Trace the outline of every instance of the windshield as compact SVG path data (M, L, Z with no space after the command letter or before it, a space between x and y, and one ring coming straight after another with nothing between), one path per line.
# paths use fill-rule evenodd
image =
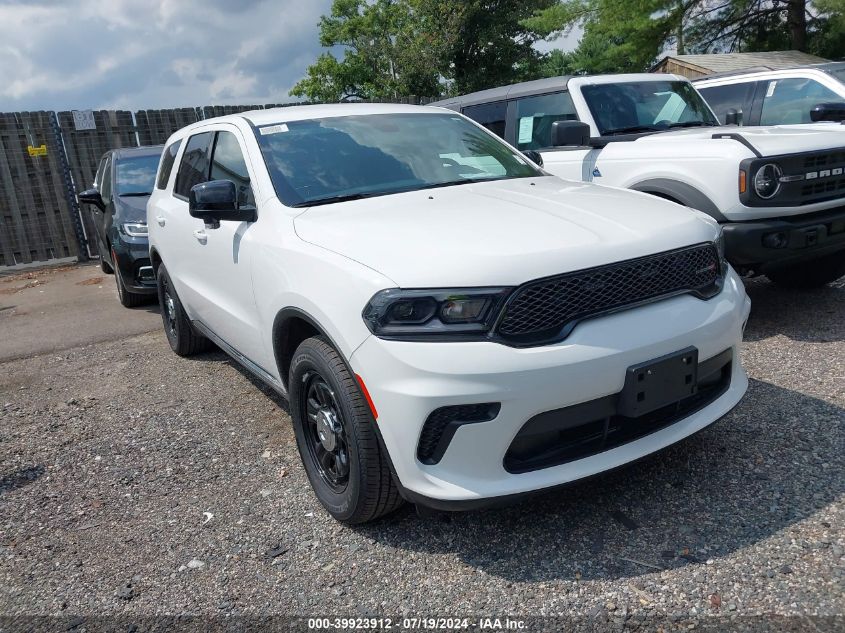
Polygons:
M116 188L118 196L137 195L150 195L153 189L157 169L160 157L159 155L142 156L118 158L116 165Z
M302 206L472 182L537 176L543 174L491 134L458 115L426 113L392 113L386 114L346 116L287 122L258 128L256 135L277 194L282 202L289 206Z
M717 121L703 99L689 82L681 81L645 81L613 84L601 84L582 86L582 93L592 114L601 135L658 131L674 128L717 125Z
M845 83L845 64L836 64L825 68L824 69L827 73L832 75L841 82Z

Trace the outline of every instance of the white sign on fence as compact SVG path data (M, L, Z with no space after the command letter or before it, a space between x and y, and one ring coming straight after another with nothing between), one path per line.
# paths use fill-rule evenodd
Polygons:
M73 110L72 112L75 128L77 130L95 130L96 126L93 110Z

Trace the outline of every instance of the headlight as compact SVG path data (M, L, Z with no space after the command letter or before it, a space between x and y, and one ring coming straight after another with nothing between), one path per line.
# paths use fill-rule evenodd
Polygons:
M433 337L472 339L482 338L490 330L511 288L482 288L478 289L433 289L412 290L390 289L379 292L369 302L361 315L371 332L382 338L412 340L429 340Z
M780 180L783 174L781 169L776 163L767 163L758 169L754 177L754 186L755 192L760 198L769 199L773 197L779 192L781 185Z
M131 237L148 237L148 227L146 223L124 223L121 225L124 233Z

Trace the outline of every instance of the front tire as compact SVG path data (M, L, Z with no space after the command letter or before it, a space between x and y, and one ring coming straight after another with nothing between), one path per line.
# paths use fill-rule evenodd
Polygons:
M180 301L170 278L164 266L160 265L157 271L157 285L160 308L166 336L171 348L179 356L190 356L205 351L210 347L211 343L208 339L195 331Z
M387 458L380 445L374 427L376 423L355 379L336 350L323 337L313 337L304 341L295 352L289 372L290 410L299 451L306 473L318 499L330 514L339 521L350 524L368 522L396 510L403 502L391 474Z
M773 282L780 286L795 289L809 289L818 288L845 276L845 251L840 251L813 260L792 265L782 269L778 269L766 272L766 276Z
M125 284L122 279L117 260L116 254L112 250L112 261L115 262L114 275L116 282L119 300L122 305L127 308L133 308L145 304L151 300L148 295L133 292L126 288Z

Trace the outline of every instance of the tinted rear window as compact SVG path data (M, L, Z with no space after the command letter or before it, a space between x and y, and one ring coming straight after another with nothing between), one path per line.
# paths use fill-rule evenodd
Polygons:
M178 150L181 144L181 140L178 140L167 147L163 153L161 160L161 165L156 185L157 189L165 189L169 180Z

